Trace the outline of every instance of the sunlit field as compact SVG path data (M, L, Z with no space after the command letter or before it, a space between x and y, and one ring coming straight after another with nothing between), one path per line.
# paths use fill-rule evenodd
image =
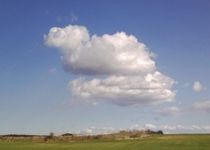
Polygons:
M105 141L101 140L79 141L73 141L65 142L53 141L53 140L46 142L36 142L20 140L21 141L1 141L0 144L0 150L55 150L60 150L64 149L73 150L209 150L210 148L210 135L158 135L156 136L148 137L140 139L128 140L120 140L108 141L110 140Z

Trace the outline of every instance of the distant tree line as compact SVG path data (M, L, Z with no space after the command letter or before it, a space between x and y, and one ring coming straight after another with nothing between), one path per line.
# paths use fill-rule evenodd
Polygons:
M163 131L161 130L157 131L149 130L123 130L116 133L105 134L93 135L77 135L70 133L66 133L59 136L55 136L53 132L49 133L49 135L34 135L16 134L12 134L4 135L0 136L0 139L5 140L3 139L16 140L27 139L32 140L30 139L42 140L46 142L51 140L68 141L73 140L77 141L82 140L98 140L102 139L106 140L121 140L126 139L141 138L153 135L163 135Z

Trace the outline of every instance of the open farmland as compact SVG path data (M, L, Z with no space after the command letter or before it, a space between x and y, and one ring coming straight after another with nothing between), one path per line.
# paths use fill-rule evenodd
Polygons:
M62 141L51 140L47 142L36 142L28 140L24 140L10 141L4 140L0 141L0 150L55 150L61 150L65 149L72 150L209 150L210 148L210 135L200 135L192 134L190 135L157 135L149 137L141 138L142 139L124 140L96 140L78 141L60 142Z

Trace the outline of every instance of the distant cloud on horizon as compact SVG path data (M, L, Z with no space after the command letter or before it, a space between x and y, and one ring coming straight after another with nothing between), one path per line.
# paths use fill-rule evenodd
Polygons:
M128 35L124 32L118 32L114 34L106 34L99 36L95 34L91 36L85 26L73 25L69 25L63 28L55 27L50 29L48 34L44 36L44 41L47 46L58 48L61 55L61 59L64 69L68 72L70 72L79 76L80 77L69 82L69 87L73 96L81 100L90 101L105 101L124 106L131 105L154 104L154 103L169 102L175 98L176 93L171 89L175 82L172 78L171 78L158 71L156 67L152 52L146 47L144 43L138 41L136 37L132 35Z
M210 132L210 125L192 125L172 124L162 124L158 125L150 123L147 123L142 125L140 124L134 124L127 128L120 128L106 127L98 128L93 126L88 128L83 129L74 132L75 134L88 135L106 134L114 133L119 132L123 130L125 131L140 130L138 131L145 130L151 130L156 131L161 130L165 133L167 134L174 133L205 133Z

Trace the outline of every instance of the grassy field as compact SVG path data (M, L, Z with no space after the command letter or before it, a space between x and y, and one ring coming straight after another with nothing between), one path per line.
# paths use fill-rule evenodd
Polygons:
M0 150L210 150L210 135L161 135L163 136L158 135L156 136L143 138L143 139L130 140L112 141L102 141L98 140L92 141L83 141L67 142L55 142L51 141L47 143L26 141L0 141Z

